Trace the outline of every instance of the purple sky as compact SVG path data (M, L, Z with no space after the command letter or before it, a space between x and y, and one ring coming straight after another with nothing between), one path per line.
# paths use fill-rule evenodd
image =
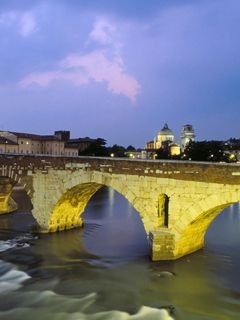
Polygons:
M0 0L0 129L5 130L49 134L56 130L70 130L73 137L103 137L111 144L115 143L143 147L145 142L153 138L166 122L179 139L181 126L188 123L194 126L198 139L226 139L230 137L240 137L239 129L240 101L240 42L239 38L240 22L239 16L240 8L240 0L147 0L123 0L119 1L107 0L23 0Z

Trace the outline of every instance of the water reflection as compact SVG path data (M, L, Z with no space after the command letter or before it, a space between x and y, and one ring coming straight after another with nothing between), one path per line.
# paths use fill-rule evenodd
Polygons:
M85 222L82 237L82 241L87 251L105 258L112 258L135 257L149 254L149 247L145 230L140 216L124 197L110 188L103 187L94 195L94 201L91 200L82 216ZM108 197L109 201L103 200Z

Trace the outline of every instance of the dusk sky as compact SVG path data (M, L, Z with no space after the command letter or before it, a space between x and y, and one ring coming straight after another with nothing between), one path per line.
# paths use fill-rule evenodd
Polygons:
M153 139L166 121L179 140L182 124L192 124L196 132L198 140L240 138L240 0L116 0L0 0L0 130L5 130L44 134L52 134L54 130L71 130L71 137L104 137L110 145L114 143L126 146L131 144L137 147L143 147L146 141Z

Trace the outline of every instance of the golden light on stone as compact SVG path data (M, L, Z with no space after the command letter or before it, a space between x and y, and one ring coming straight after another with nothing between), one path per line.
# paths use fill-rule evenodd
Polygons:
M83 212L88 202L95 192L100 189L102 185L94 183L86 183L84 184L78 185L70 189L65 193L61 197L55 206L50 217L48 221L49 228L48 232L62 231L60 230L71 229L77 227L83 226L83 221L80 216Z
M13 199L12 200L11 195L13 187L12 183L11 183L9 178L0 178L0 214L3 214L12 212L16 210L17 209L17 205Z
M179 145L175 144L174 144L170 146L170 152L171 156L176 156L180 155L181 150Z

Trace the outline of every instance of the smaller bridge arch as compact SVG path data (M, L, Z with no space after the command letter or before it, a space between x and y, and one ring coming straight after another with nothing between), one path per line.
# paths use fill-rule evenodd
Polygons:
M22 170L19 170L17 167L13 168L13 166L3 166L1 167L0 168L0 178L8 178L12 186L13 186L17 185L22 187L30 197L31 198L33 193L32 182L32 178L26 175L27 174L22 174Z
M12 199L11 195L13 191L15 185L22 187L31 198L32 193L31 184L29 184L28 179L23 179L11 168L2 168L1 172L0 173L0 213L9 213L15 211L18 207L16 202Z
M190 253L196 251L204 246L204 240L206 232L210 225L217 216L227 207L231 205L240 201L240 190L232 190L232 192L221 192L213 194L196 203L193 204L185 218L180 220L180 223L182 227L181 231L176 239L175 255L180 256L185 255L186 252Z

